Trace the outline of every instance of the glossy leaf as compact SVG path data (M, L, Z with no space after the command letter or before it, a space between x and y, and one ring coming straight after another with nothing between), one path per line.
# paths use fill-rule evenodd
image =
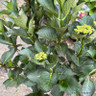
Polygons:
M10 87L18 85L17 84L17 82L13 80L9 79L8 79L3 83L7 89L7 87Z
M29 23L28 33L32 35L30 36L33 36L34 28L34 22L33 24L34 17L32 17Z
M21 15L14 19L15 24L18 26L26 29L27 27L27 23L28 19L26 15L24 14Z
M40 78L39 82L40 80L40 85L43 89L47 91L51 89L52 88L55 83L56 85L57 79L57 75L54 73L52 74L46 71L42 73L40 77Z
M17 12L18 11L17 6L17 0L12 0L12 6L14 11Z
M0 20L0 32L4 32L3 22Z
M85 24L93 26L93 21L92 17L88 16L85 16L80 19L80 24L83 25Z
M90 80L85 80L85 81L82 87L82 96L93 96L94 92L95 92L95 88L94 83Z
M55 10L54 0L38 0L38 2L48 10L49 13L51 11L52 14L56 14L56 10L55 12L56 8Z
M39 81L41 74L43 71L44 70L39 69L35 71L33 71L27 74L27 78L34 83L39 83Z
M1 58L1 61L3 64L9 61L9 59L10 61L13 56L16 50L15 48L11 48L11 49L3 54Z
M32 57L32 52L28 49L27 48L22 50L18 53L21 55L28 57L30 60Z
M64 90L65 92L68 87L68 85L66 81L67 80L63 80L59 82L59 85L60 91L64 92Z
M0 14L7 14L7 15L11 14L11 10L8 10L0 9Z
M35 43L35 47L37 52L46 52L47 50L47 49L46 45L41 44L40 42L36 40Z
M75 75L75 74L71 69L66 67L67 66L62 65L60 66L58 66L55 70L55 71L58 75L58 79L61 80L63 80L69 77L71 77Z
M28 36L25 30L21 28L19 29L11 29L5 34L12 35L21 36L27 38Z
M80 92L81 89L79 83L78 85L78 81L73 77L71 78L69 78L65 81L67 81L68 87L66 91L71 94L75 92Z
M12 45L12 43L10 43L10 42L6 40L0 39L0 43L7 45Z
M66 17L69 13L71 8L74 8L76 6L76 2L78 1L74 0L70 0L72 1L68 0L64 3L63 11L65 16Z
M50 27L42 27L42 28L38 30L37 34L42 37L49 40L54 40L55 42L58 38L58 35L55 29L54 29Z
M52 95L55 96L63 96L64 92L61 92L58 85L55 85L52 90Z

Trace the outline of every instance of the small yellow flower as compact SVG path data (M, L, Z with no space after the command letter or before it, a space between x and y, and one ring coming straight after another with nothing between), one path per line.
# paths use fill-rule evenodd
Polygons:
M77 26L77 28L73 30L76 32L77 32L77 34L83 33L84 34L91 34L93 30L93 28L89 25L84 24L83 26Z
M96 21L93 22L96 27Z
M47 58L47 54L43 53L45 52L41 52L35 55L35 59L39 61L46 60Z

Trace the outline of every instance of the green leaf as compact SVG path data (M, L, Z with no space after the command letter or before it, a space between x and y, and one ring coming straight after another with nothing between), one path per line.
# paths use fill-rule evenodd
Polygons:
M74 33L72 33L71 36L73 39L81 39L85 37L85 35Z
M13 74L11 70L9 70L8 73L8 77L11 78Z
M95 87L94 83L90 80L85 80L85 81L82 87L82 96L93 96L93 95L95 91Z
M7 65L7 67L12 67L13 65L11 60L10 60Z
M74 8L76 6L76 2L78 1L74 0L70 0L72 1L68 0L64 3L63 11L65 16L66 17L69 13L71 8Z
M75 44L75 48L74 48L77 53L79 53L80 52L81 44L78 42L73 43Z
M18 66L17 65L19 61L19 56L17 56L19 55L15 56L15 58L14 58L12 63L13 63L14 66Z
M8 27L8 28L12 28L12 26L13 26L11 21L8 21L2 20L3 24L4 25Z
M78 76L80 73L80 75L84 74L82 75L87 75L95 68L94 63L94 61L88 56L89 57L85 56L87 57L84 56L82 57L80 57L79 60L79 65L80 63L79 67L76 67L75 70L77 74L78 72ZM82 68L82 66L83 66L83 67Z
M28 36L25 30L21 28L19 29L11 29L5 34L12 35L21 36L27 38L28 38Z
M19 27L25 28L26 29L27 28L26 24L27 26L28 17L24 14L21 15L14 19L15 24Z
M58 62L58 58L55 54L53 55L48 55L47 61L48 60L50 64L50 65L55 64L59 63Z
M19 53L19 54L27 57L31 60L32 56L32 51L26 48L26 49L21 50Z
M58 85L56 85L52 90L52 95L55 96L63 96L64 92L61 92Z
M20 57L19 55L19 60L23 63L27 63L28 61L28 60L27 56L21 55Z
M88 53L92 58L96 59L96 50L94 49L90 49L87 51Z
M25 38L20 36L20 37L25 43L29 44L33 44L33 41L29 38L25 37Z
M71 77L75 75L75 74L71 69L66 67L67 66L61 65L59 66L57 66L55 70L55 71L58 75L58 79L61 80L63 80L69 77Z
M74 62L75 65L79 66L79 60L78 57L76 55L70 55L68 54L68 57L67 58L69 57L69 60L71 58L72 62ZM69 57L70 56L70 57Z
M13 79L17 79L17 76L18 78L20 73L21 75L22 69L18 68L17 69L13 69L9 71L8 75L11 79L15 78Z
M39 83L40 76L43 71L44 70L39 69L35 71L33 71L27 74L27 78L34 83Z
M0 9L0 14L7 14L7 15L11 14L11 10L8 10Z
M96 21L96 13L92 14L91 16L93 19L93 21Z
M67 48L69 47L65 44L61 44L61 45L55 47L58 54L63 55L67 54L66 55L67 59L71 62L75 62L73 63L76 64L78 66L79 65L79 61L76 55L75 54L74 50Z
M50 13L56 13L55 9L56 10L55 8L54 1L55 0L38 0L39 3L47 9L49 9L47 10L52 12Z
M96 39L96 32L95 32L89 36L86 41L88 43L89 43Z
M69 25L65 25L67 26L61 28L55 27L52 28L56 29L59 33L64 34L67 29ZM55 24L56 24L56 23L55 22Z
M58 38L58 35L55 29L54 29L50 27L42 27L42 28L38 30L37 34L42 37L49 40L54 40L55 42Z
M50 96L46 94L45 94L40 91L26 95L27 96Z
M55 48L58 54L61 55L62 54L63 55L67 52L68 48L67 44L64 44L64 43L60 45L56 45Z
M28 72L32 72L31 71L36 69L36 65L31 62L29 62L28 61L27 66L25 62L24 73L27 74Z
M93 20L91 16L85 16L80 19L80 24L83 25L85 24L93 26Z
M93 2L94 3L90 2L92 3L88 2L87 5L89 9L90 7L90 10L94 10L92 9L96 8L96 4Z
M74 91L71 95L72 96L81 96L79 92Z
M16 42L17 38L17 36L13 35L11 36L10 37L10 41L14 44L16 44L17 40Z
M89 2L94 2L96 0L89 0Z
M33 35L34 29L33 25L34 27L34 22L33 24L34 17L32 17L29 23L28 31L29 35L30 33L32 37Z
M11 60L11 59L16 51L16 49L15 48L11 48L11 49L3 54L1 58L1 61L3 64Z
M0 20L0 32L4 32L3 22Z
M90 2L90 0L89 0L85 0L83 1Z
M12 0L12 6L14 11L17 12L18 11L17 6L17 0Z
M75 63L74 64L78 65L77 66L79 65L79 61L76 55L75 54L74 50L68 48L67 45L65 47L64 44L62 44L61 47L61 52L65 53L68 60Z
M34 58L32 58L31 61L32 62L38 65L42 65L45 66L46 61L39 61Z
M69 78L65 81L67 81L68 87L66 91L71 94L75 92L80 92L81 89L79 84L77 80L73 77L71 78Z
M24 82L24 78L22 76L18 75L18 78L14 78L12 77L4 82L5 87L7 88L8 87L12 87L13 86L17 87L22 83Z
M25 82L23 83L29 87L31 87L35 85L36 84L31 81L27 79L24 81Z
M61 92L62 90L64 92L68 87L67 81L65 80L63 80L59 82L59 86Z
M8 41L4 40L0 38L0 43L8 45L12 45L13 44Z
M37 52L46 52L47 50L47 49L46 45L42 44L38 41L36 39L35 44L35 48Z
M18 85L17 84L17 82L12 79L8 79L3 83L7 89L7 87L10 87Z
M55 83L56 85L57 79L57 75L54 73L52 74L46 71L42 73L39 80L40 81L40 85L44 90L49 91L54 85Z

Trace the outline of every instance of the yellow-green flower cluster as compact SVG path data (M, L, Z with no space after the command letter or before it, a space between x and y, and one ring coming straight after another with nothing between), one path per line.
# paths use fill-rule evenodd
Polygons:
M47 54L43 53L45 52L41 52L35 55L35 59L39 61L46 60L47 58Z
M73 30L76 32L77 32L77 34L83 33L84 34L91 34L93 30L93 28L89 25L84 24L83 26L77 26L77 28Z
M93 22L96 27L96 21Z

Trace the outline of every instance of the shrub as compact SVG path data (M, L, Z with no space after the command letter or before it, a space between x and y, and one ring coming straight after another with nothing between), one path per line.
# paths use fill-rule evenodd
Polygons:
M95 90L94 84L90 77L95 74L96 70L96 44L95 46L96 38L96 31L95 33L96 25L95 23L96 19L96 14L90 15L92 16L87 16L87 15L80 19L80 22L75 21L77 17L78 19L77 13L81 8L84 3L79 4L81 5L76 6L77 4L76 0L24 0L27 2L18 8L17 5L16 0L12 0L9 2L5 1L1 2L6 6L7 9L4 9L0 10L0 15L2 19L0 19L0 43L2 43L8 45L9 51L5 52L2 56L0 65L9 69L8 75L9 77L4 83L6 87L10 87L13 86L17 87L22 83L33 89L33 93L32 93L27 96L49 96L49 94L45 94L46 92L50 92L53 96L62 96L66 92L73 96L92 96ZM22 44L17 44L17 39L18 35L28 46L26 47L22 46ZM69 43L65 43L69 38L72 42L72 45L70 46L74 45L74 48L70 48ZM4 15L7 15L9 19L7 21Z

